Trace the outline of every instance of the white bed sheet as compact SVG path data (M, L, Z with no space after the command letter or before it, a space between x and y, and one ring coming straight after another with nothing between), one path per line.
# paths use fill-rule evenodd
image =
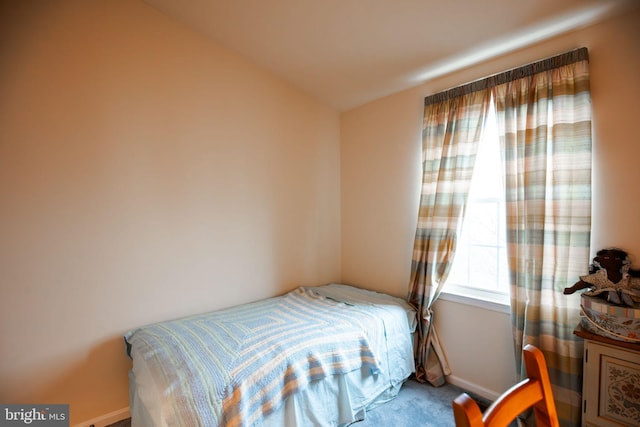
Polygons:
M337 375L317 381L313 381L305 388L285 400L283 405L262 419L257 426L274 427L343 426L365 419L367 411L394 398L404 382L414 371L412 333L415 329L415 313L411 307L401 299L344 285L334 284L316 288L321 295L355 305L360 304L383 304L394 320L387 322L386 340L378 342L378 352L382 369L379 375L372 376L366 367L341 375ZM147 366L141 360L137 360L129 374L132 427L169 427L162 417L162 408L158 406L162 399ZM386 346L386 351L381 351L381 346Z
M261 425L267 427L346 426L366 418L366 412L396 397L406 379L397 379L385 384L381 378L377 384L372 384L372 377L361 370L312 382L304 389L287 399L282 407L264 418ZM138 372L137 376L131 371L129 375L130 388L132 427L168 426L161 417L161 408L154 406L154 402L162 401L153 397L153 388L145 386L147 378L144 372ZM371 390L377 390L380 394L372 396Z

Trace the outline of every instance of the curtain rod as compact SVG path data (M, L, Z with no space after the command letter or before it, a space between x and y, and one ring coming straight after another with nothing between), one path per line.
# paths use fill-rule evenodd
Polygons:
M509 70L456 87L425 97L425 106L440 102L478 91L494 87L498 85L526 77L562 66L582 61L589 60L587 47L583 47L578 49Z

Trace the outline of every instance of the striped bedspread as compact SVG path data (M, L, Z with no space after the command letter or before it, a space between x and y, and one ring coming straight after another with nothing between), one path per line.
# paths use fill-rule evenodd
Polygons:
M370 337L385 336L384 325L372 310L358 309L315 293L312 289L299 288L286 295L228 309L153 325L130 331L125 336L127 350L136 365L136 358L143 358L161 394L163 417L170 426L249 426L258 423L261 418L276 409L289 396L313 381L330 375L343 374L363 367L376 376L381 366L374 353L377 344L370 345Z

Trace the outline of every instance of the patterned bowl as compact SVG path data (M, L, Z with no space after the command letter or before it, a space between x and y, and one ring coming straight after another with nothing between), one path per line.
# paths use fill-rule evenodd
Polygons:
M581 326L592 333L616 340L636 343L640 343L640 304L636 303L634 307L618 306L610 303L603 299L595 297L587 296L583 294L581 297Z

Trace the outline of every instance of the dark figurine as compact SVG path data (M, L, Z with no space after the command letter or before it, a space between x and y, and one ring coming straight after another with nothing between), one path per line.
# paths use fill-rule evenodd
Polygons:
M589 275L580 276L580 280L572 286L564 289L564 294L572 294L578 290L589 289L584 295L597 296L605 299L612 304L623 305L633 307L635 303L640 303L640 270L634 270L630 268L631 261L625 251L615 248L609 248L598 251L590 267Z

